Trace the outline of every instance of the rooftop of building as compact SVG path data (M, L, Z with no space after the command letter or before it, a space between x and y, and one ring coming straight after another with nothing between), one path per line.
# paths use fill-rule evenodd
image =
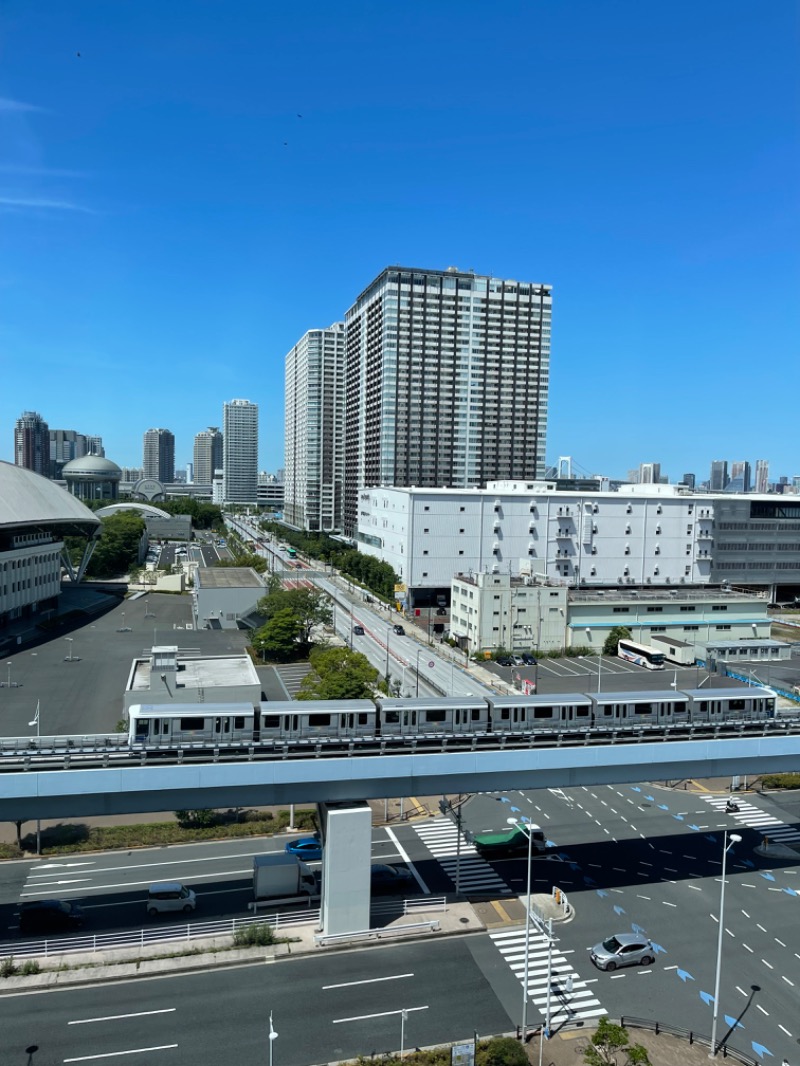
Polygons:
M568 589L568 599L573 603L634 602L727 602L740 600L749 602L769 600L767 592L721 586L684 586L680 587L644 588Z
M454 497L490 495L499 496L530 496L553 495L562 496L579 502L587 497L615 499L632 497L687 498L698 501L742 499L775 502L784 499L773 494L749 492L741 494L695 490L681 484L620 484L617 489L571 489L559 488L555 480L519 479L489 481L485 486L454 487L377 485L363 487L358 491L371 492L380 490L406 493L410 495L450 495Z
M84 534L100 527L100 520L81 501L51 480L20 466L0 461L0 524L5 527L27 527L37 528L50 526L71 527Z
M178 673L166 675L177 689L202 689L206 691L250 685L261 686L253 663L248 655L235 655L215 657L195 657L179 653L177 657ZM134 660L127 690L132 691L148 692L152 690L152 658L149 656Z
M195 583L196 588L212 589L264 587L264 583L255 570L249 567L235 567L213 568L199 567L196 572Z

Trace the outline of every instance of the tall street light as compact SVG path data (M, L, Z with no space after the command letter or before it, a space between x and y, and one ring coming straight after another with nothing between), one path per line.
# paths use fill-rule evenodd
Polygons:
M720 895L719 923L716 968L712 1029L711 1038L711 1050L708 1058L716 1058L718 1050L716 1039L719 1005L722 951L724 924L724 910L726 875L726 860L728 851L737 843L741 841L741 836L737 834L732 834L728 838L728 831L724 829L723 836L722 871Z
M523 988L522 1021L521 1026L523 1046L526 1040L529 972L530 944L531 885L532 845L532 831L527 830L528 842L526 903L525 942ZM516 818L507 819L508 824L520 827L525 831L523 824Z
M40 735L40 701L37 701L37 706L34 719L28 723L29 727L36 727L37 748L39 747ZM36 828L36 851L37 855L41 855L41 820L37 817Z
M387 625L386 654L386 667L385 674L387 689L389 685L390 673L390 637L392 630L391 625Z
M278 1033L274 1030L273 1025L272 1013L270 1010L269 1021L269 1066L273 1066L273 1046L274 1042L278 1037Z
M420 656L425 649L419 649L416 653L416 689L415 698L419 698L419 683L420 679L419 670L420 670L419 663Z

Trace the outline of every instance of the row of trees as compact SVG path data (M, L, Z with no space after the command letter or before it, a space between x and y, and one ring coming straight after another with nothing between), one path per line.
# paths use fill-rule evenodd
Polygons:
M394 587L398 580L397 576L390 566L374 557L360 552L323 533L314 533L292 530L273 522L264 522L261 527L283 542L289 544L304 554L323 561L360 583L378 596L388 600L394 598Z
M144 521L139 514L132 512L120 512L101 519L102 529L87 570L87 576L98 578L107 578L130 572L138 564L139 548L145 527ZM65 542L72 561L76 564L83 553L86 541L82 538L68 537Z
M326 596L314 588L283 589L281 579L272 574L268 582L268 593L258 601L257 611L264 619L264 625L253 633L252 646L264 658L280 661L287 661L306 657L312 647L312 631L315 626L330 625L332 617L331 606Z

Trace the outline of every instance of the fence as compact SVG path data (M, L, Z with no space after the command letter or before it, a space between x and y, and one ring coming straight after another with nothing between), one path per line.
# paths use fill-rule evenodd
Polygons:
M657 1035L661 1032L687 1040L690 1045L696 1043L711 1049L711 1038L693 1031L651 1020L627 1016L623 1016L620 1020L621 1025L627 1028L638 1028L652 1031ZM760 1060L723 1043L718 1045L718 1056L722 1058L729 1058L746 1066L761 1066Z
M0 959L8 957L21 958L41 957L50 958L68 954L90 953L131 948L143 948L161 944L184 943L228 935L233 936L237 930L254 925L270 925L276 931L295 925L319 925L320 911L315 909L255 918L228 919L181 925L144 927L137 932L101 933L87 936L63 937L53 940L22 941L0 945Z

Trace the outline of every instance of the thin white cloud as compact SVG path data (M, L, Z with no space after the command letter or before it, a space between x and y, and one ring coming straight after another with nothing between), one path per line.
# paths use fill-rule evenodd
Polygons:
M74 211L92 214L91 209L68 201L46 199L30 197L10 197L0 195L0 208L39 209Z
M44 166L31 166L6 163L0 163L0 173L28 176L61 177L68 178L84 178L92 176L87 172L69 170L67 169L51 168Z
M21 101L14 100L9 98L0 97L0 112L14 112L18 113L29 112L42 112L44 109L36 105Z

